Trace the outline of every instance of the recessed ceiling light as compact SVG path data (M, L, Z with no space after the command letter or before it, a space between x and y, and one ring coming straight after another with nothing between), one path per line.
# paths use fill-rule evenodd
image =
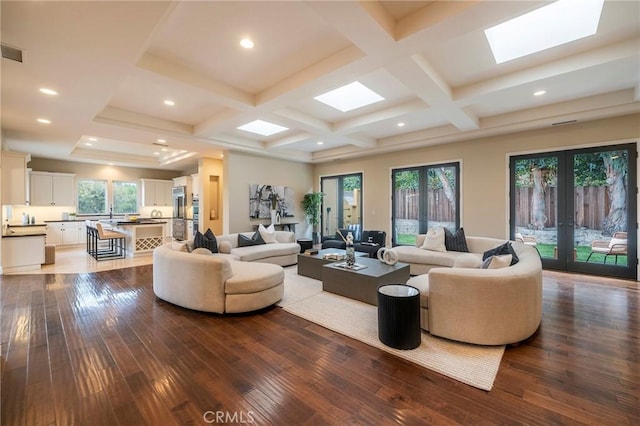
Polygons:
M384 100L384 98L359 82L354 80L354 82L315 97L315 99L341 111L346 112L365 106Z
M92 143L88 142L85 142L84 145L88 146L92 146Z
M243 48L248 49L250 49L254 47L254 43L251 39L247 38L243 38L240 42L240 44Z
M168 106L174 106L175 104L175 102L171 100L167 99L168 100L164 100L164 104Z
M166 152L168 151L168 148L162 148L161 151Z
M42 124L50 124L51 122L50 120L42 118L38 118L37 121L38 122Z
M93 137L89 137L88 139L89 141L93 141L93 142L97 141L97 138Z
M220 154L220 157L223 158L224 158L224 154Z
M322 145L325 143L322 141L317 141L317 145Z
M160 153L156 151L157 152L153 152L153 155L158 156Z
M58 95L58 92L52 89L46 88L40 88L39 90L41 93L54 96L54 95Z
M404 127L405 125L405 123L403 122L398 122L397 125L397 127Z
M596 34L604 0L559 0L557 1L485 30L486 36L497 64L505 62Z
M546 90L540 90L535 92L534 91L534 96L541 96L545 94L546 94Z
M262 120L256 120L247 124L237 127L237 129L246 131L254 133L265 136L270 136L274 134L279 133L283 131L288 130L288 128L272 123Z
M165 139L157 139L158 144L159 143L163 143L163 144L167 142Z

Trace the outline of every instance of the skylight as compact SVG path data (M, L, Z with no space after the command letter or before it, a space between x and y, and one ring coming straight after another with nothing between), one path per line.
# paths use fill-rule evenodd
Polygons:
M237 128L237 129L246 131L258 134L264 136L269 136L283 131L288 130L288 128L276 124L261 120L256 120L246 124Z
M313 98L343 112L347 112L368 105L384 100L384 98L365 86L359 82L356 81L318 96Z
M558 1L485 30L486 35L495 59L498 64L580 39L595 34L597 30L604 0L558 0Z

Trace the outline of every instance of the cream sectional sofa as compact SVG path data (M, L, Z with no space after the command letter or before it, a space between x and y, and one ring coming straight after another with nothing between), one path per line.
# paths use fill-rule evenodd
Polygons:
M296 238L294 232L284 231L275 231L275 238L278 243L270 243L252 246L239 247L238 242L238 233L225 234L216 236L219 252L225 254L230 254L236 256L240 261L250 262L259 261L257 262L271 263L282 266L287 266L297 264L297 256L300 252L300 245L296 242ZM254 235L254 232L246 232L242 234L250 238Z
M406 284L420 289L421 327L433 335L464 342L483 345L499 345L519 342L531 336L540 325L542 314L542 267L539 254L535 248L519 242L511 242L520 261L514 265L498 269L480 269L482 254L486 251L503 244L504 240L479 237L466 237L467 245L471 253L451 252L432 252L416 247L397 247L392 249L397 253L401 262L411 263L412 274L419 270L419 275L412 277ZM423 245L424 236L420 237L417 244Z
M171 303L194 310L219 313L234 313L254 311L274 304L282 298L284 290L284 269L280 266L266 263L237 261L233 255L212 254L203 249L199 250L208 254L199 254L197 250L192 253L173 248L171 243L153 249L153 289L156 296Z

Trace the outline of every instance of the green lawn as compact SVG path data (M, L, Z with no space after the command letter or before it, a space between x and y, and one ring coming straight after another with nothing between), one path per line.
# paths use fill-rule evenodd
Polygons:
M538 243L537 248L542 258L554 258L554 252L555 244L546 244ZM589 246L576 246L576 260L578 261L585 262L591 251ZM398 234L398 244L405 245L414 245L416 240L415 235L407 234ZM604 255L595 253L589 260L589 263L603 263ZM618 265L627 265L627 256L618 256ZM607 264L615 264L615 256L609 256L607 260Z

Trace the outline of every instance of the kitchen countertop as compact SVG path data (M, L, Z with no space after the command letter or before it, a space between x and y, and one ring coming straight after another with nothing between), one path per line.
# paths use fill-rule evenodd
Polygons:
M10 234L3 233L2 237L5 238L29 237L36 236L41 236L45 237L47 233L39 232L36 232L32 233L13 233L15 234L8 233Z

